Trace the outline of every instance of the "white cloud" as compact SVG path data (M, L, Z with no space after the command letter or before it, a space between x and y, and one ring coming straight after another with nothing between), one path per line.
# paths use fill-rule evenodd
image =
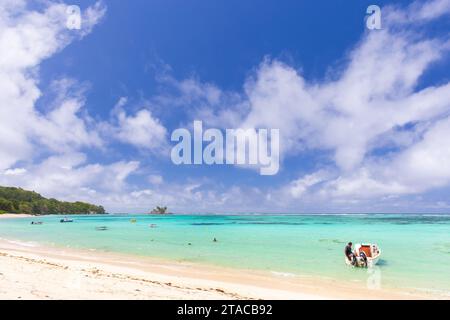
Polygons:
M413 91L418 79L430 65L444 54L447 49L441 41L415 41L399 34L392 34L387 30L371 34L351 53L349 65L336 81L331 81L320 84L310 84L295 70L277 61L265 61L247 91L251 105L251 110L244 122L244 127L261 127L280 128L285 152L290 153L307 148L334 150L336 164L343 170L351 170L360 165L377 137L388 132L395 136L395 129L411 122L430 120L446 112L450 95L450 84L425 89L417 93Z
M156 149L165 145L167 140L166 141L167 132L164 126L160 122L159 120L153 117L150 111L146 110L140 110L134 115L128 115L124 112L120 112L118 115L118 126L116 129L116 136L120 141L131 144L140 148L149 149Z
M47 196L56 197L69 200L80 200L84 199L95 200L92 196L93 192L97 198L97 193L102 194L121 192L127 188L126 179L139 168L139 163L135 161L126 162L122 161L106 165L102 164L93 164L87 163L87 159L85 155L81 153L73 153L57 156L52 156L39 163L29 166L25 173L16 169L15 171L7 170L4 174L0 174L0 185L8 185L19 186L25 189L32 190L36 190ZM100 199L96 199L96 203Z
M331 79L320 82L310 83L296 70L278 61L265 60L245 88L252 109L243 122L244 126L280 128L285 156L294 156L301 150L333 151L336 168L334 175L324 182L319 178L321 171L307 175L293 182L286 190L295 200L320 181L321 187L316 193L325 199L340 198L377 197L385 195L418 193L450 184L450 176L446 165L449 155L447 151L448 123L447 116L450 109L450 82L417 90L417 86L421 77L435 62L448 57L449 47L446 38L429 39L415 32L396 28L405 21L399 18L400 9L388 8L383 10L389 19L385 30L368 32L349 56L347 65ZM407 16L421 17L427 21L450 13L449 1L437 1L425 3L418 2L405 11ZM380 158L374 151L388 146L391 151Z
M22 1L17 2L3 1L0 13L0 132L2 138L0 142L0 169L6 169L18 161L32 158L36 145L41 143L52 149L64 149L70 146L76 148L85 145L99 144L99 139L88 128L86 121L79 113L83 102L79 99L61 99L59 104L49 114L44 114L35 109L35 104L42 94L38 87L39 79L38 75L40 63L68 45L77 35L68 31L65 26L67 5L60 3L51 3L42 11L33 11L27 10L27 3ZM105 10L101 4L88 8L89 19L83 22L82 36L98 22Z
M329 175L326 171L319 171L312 174L305 175L304 177L298 179L291 182L287 188L286 192L288 192L291 197L295 199L301 198L310 188L322 182L327 180Z
M448 15L450 12L450 0L435 0L433 1L415 1L405 10L402 8L390 8L382 15L385 15L387 19L385 20L391 25L399 24L416 23L420 22L423 23Z
M60 152L71 151L83 147L99 147L103 145L103 141L94 124L84 110L84 91L76 92L75 87L75 82L69 79L61 79L53 83L54 90L58 93L58 98L52 103L56 106L48 110L45 114L41 114L33 119L35 124L29 128L31 141L37 142L53 151Z
M246 101L240 93L228 91L224 91L215 85L207 82L200 82L197 78L193 77L181 80L178 80L168 74L167 67L165 67L162 74L157 77L160 87L164 88L161 93L151 98L150 103L164 110L169 110L175 116L179 115L185 123L180 124L184 126L191 125L193 120L201 119L206 125L213 127L234 128L242 121L242 117L249 111L248 101Z
M46 2L42 11L30 10L26 1L9 1L1 0L0 10L0 137L0 184L21 187L42 192L44 195L69 200L91 200L96 203L100 201L99 197L119 193L128 189L127 178L139 169L139 161L119 161L108 164L90 163L82 149L86 147L102 148L105 143L100 123L96 123L89 116L85 107L84 88L71 79L65 78L54 81L51 88L56 94L56 98L42 110L36 109L36 103L43 95L39 87L39 67L41 62L55 54L75 40L87 35L106 13L106 8L100 1L82 12L82 29L77 31L66 29L66 14L67 4ZM117 114L117 138L127 143L150 148L156 145L160 145L165 133L165 128L145 110L141 110L131 117L121 110ZM13 168L19 162L24 163L24 168ZM120 109L126 102L124 98L116 108Z
M105 5L104 5L102 1L97 1L94 5L87 8L82 14L81 20L82 24L82 28L81 33L82 31L82 36L84 36L92 32L94 26L98 24L103 18L105 15L107 10Z
M141 108L133 114L128 113L125 108L128 102L128 97L121 97L111 111L111 118L109 122L104 122L100 124L100 130L104 136L108 137L111 142L114 139L133 146L139 149L149 151L160 151L167 148L167 130L158 118L154 117L151 111L146 108Z
M38 86L39 82L39 64L64 48L72 41L89 33L94 25L98 23L105 13L105 7L99 2L83 11L82 29L78 32L66 30L66 4L48 2L42 11L33 11L28 9L28 3L21 1L2 1L0 6L0 137L0 172L0 184L18 186L38 191L50 196L60 196L64 199L71 199L79 195L88 197L95 193L94 189L112 192L122 189L125 184L125 179L138 168L139 162L118 162L107 165L89 164L84 154L78 151L83 147L98 147L102 145L102 140L84 109L83 91L77 90L75 81L68 79L55 80L53 87L58 94L54 102L43 111L36 109L36 102L43 95ZM26 165L22 168L12 168L20 161ZM44 160L36 160L48 155Z
M15 168L13 169L9 169L4 171L4 175L9 176L14 176L26 174L27 170L23 168Z
M163 183L164 181L163 177L160 175L151 175L148 177L148 181L152 184L155 185L159 185Z

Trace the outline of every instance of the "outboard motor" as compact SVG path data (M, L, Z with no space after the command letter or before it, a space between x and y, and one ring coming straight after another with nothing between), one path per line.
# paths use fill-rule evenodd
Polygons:
M361 251L359 255L361 259L361 261L364 267L367 267L368 265L368 260L366 255L365 252Z

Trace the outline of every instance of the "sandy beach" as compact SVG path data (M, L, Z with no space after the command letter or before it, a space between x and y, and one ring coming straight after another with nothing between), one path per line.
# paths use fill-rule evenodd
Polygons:
M26 218L33 217L33 215L25 214L14 214L6 213L4 214L0 214L0 219L17 218Z
M173 261L161 261L153 259L83 250L83 251L49 247L23 242L0 240L0 299L417 299L434 297L412 292L399 292L388 290L370 290L354 284L328 279L301 277L276 276L262 272L233 270Z

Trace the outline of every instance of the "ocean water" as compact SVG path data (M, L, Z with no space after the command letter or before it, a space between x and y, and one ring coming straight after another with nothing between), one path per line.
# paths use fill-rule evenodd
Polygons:
M355 282L365 286L423 290L450 297L450 215L389 215L375 214L371 215L171 215L165 216L141 215L71 216L73 223L60 223L61 216L50 216L35 218L0 220L0 238L19 241L25 241L81 249L94 249L109 252L116 252L243 269L256 269L270 272L275 276L286 277L294 275L323 277ZM382 251L381 260L375 268L369 270L352 268L345 265L343 252L347 241L377 243ZM43 221L44 225L30 225L31 220ZM101 226L107 226L106 232L95 229ZM130 219L137 219L133 224Z

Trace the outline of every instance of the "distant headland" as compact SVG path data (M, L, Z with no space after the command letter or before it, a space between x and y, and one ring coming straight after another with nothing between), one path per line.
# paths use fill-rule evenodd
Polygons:
M0 187L0 214L6 213L17 214L45 215L58 214L62 214L66 215L73 214L105 214L104 207L78 201L76 202L71 202L59 201L52 198L48 199L33 191L28 191L20 188L8 187Z

